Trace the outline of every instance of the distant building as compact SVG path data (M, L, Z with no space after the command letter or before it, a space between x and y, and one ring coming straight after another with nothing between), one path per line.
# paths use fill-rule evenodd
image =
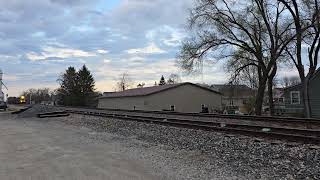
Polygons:
M222 97L221 93L205 87L191 83L186 82L186 83L173 84L169 84L165 85L131 89L120 92L104 93L102 97L99 97L98 108L111 109L118 109L141 110L169 111L186 112L200 112L206 109L210 112L221 111L221 103Z
M222 103L222 107L223 109L228 111L228 113L232 113L237 111L241 113L246 114L250 113L248 107L248 103L255 97L256 91L245 85L224 84L215 84L210 87L210 88L223 94Z
M286 113L285 102L284 92L284 88L274 88L273 91L273 97L274 107L275 115L279 115L280 116L285 114Z

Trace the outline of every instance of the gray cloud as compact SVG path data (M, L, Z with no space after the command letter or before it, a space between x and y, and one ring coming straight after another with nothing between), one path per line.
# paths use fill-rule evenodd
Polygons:
M117 74L128 70L134 75L134 79L144 81L152 81L163 73L167 73L178 70L174 65L174 59L181 39L185 37L184 25L188 16L188 10L192 5L193 0L156 0L152 1L146 0L123 0L113 8L97 8L99 0L11 0L9 1L0 1L0 57L5 57L7 63L1 66L9 77L18 77L7 82L13 87L21 87L16 84L24 84L24 88L32 87L36 83L41 83L53 87L57 86L56 79L60 73L69 66L79 67L85 63L93 72L99 85L100 90L106 90ZM140 53L127 54L129 49L140 50ZM158 51L147 49L151 46L159 48ZM108 53L97 53L97 50L107 50ZM146 50L159 53L141 53ZM94 56L88 55L95 52Z

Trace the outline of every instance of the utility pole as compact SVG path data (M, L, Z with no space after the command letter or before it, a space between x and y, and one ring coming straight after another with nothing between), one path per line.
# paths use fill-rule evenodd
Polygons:
M0 70L0 103L2 101L3 103L4 99L4 94L2 90L2 86L3 82L2 81L3 73L1 69Z

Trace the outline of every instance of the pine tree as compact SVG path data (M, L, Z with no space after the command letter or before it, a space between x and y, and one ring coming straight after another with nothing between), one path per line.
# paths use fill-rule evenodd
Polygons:
M79 88L80 94L85 95L92 93L95 91L95 82L93 77L91 73L85 65L83 65L83 66L79 71L77 74L78 74L78 79L77 77L78 83L77 81Z
M77 76L77 84L79 92L79 105L81 106L85 106L88 104L90 104L90 102L93 98L95 89L95 82L93 77L91 73L85 65L83 65L83 67L78 71Z
M84 65L77 73L76 69L73 67L69 67L63 75L58 80L60 84L60 89L59 87L57 95L60 104L70 106L86 106L90 104L94 100L94 96L96 96L95 89L95 83L94 79L92 75L86 66Z
M58 95L60 103L64 105L76 105L76 103L75 103L78 92L77 79L77 73L75 68L73 67L69 67L66 71L61 77L58 81L60 83L60 87L58 90Z
M166 83L164 76L163 77L163 74L160 80L159 85L159 86L167 84Z

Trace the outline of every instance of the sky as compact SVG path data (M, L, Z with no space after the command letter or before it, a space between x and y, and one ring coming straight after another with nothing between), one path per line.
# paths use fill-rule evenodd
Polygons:
M57 80L67 67L73 66L78 69L85 64L94 75L97 90L102 92L107 91L112 91L119 76L127 72L136 85L143 82L148 86L153 85L155 81L159 81L162 74L167 77L172 73L180 74L183 81L211 83L227 83L228 75L224 72L222 63L210 64L205 64L204 75L185 75L176 64L176 56L180 48L181 41L189 35L186 23L193 0L75 0L0 0L0 68L4 73L4 82L9 89L6 93L10 96L18 96L24 90L31 88L41 88L45 87L53 89L60 87Z

